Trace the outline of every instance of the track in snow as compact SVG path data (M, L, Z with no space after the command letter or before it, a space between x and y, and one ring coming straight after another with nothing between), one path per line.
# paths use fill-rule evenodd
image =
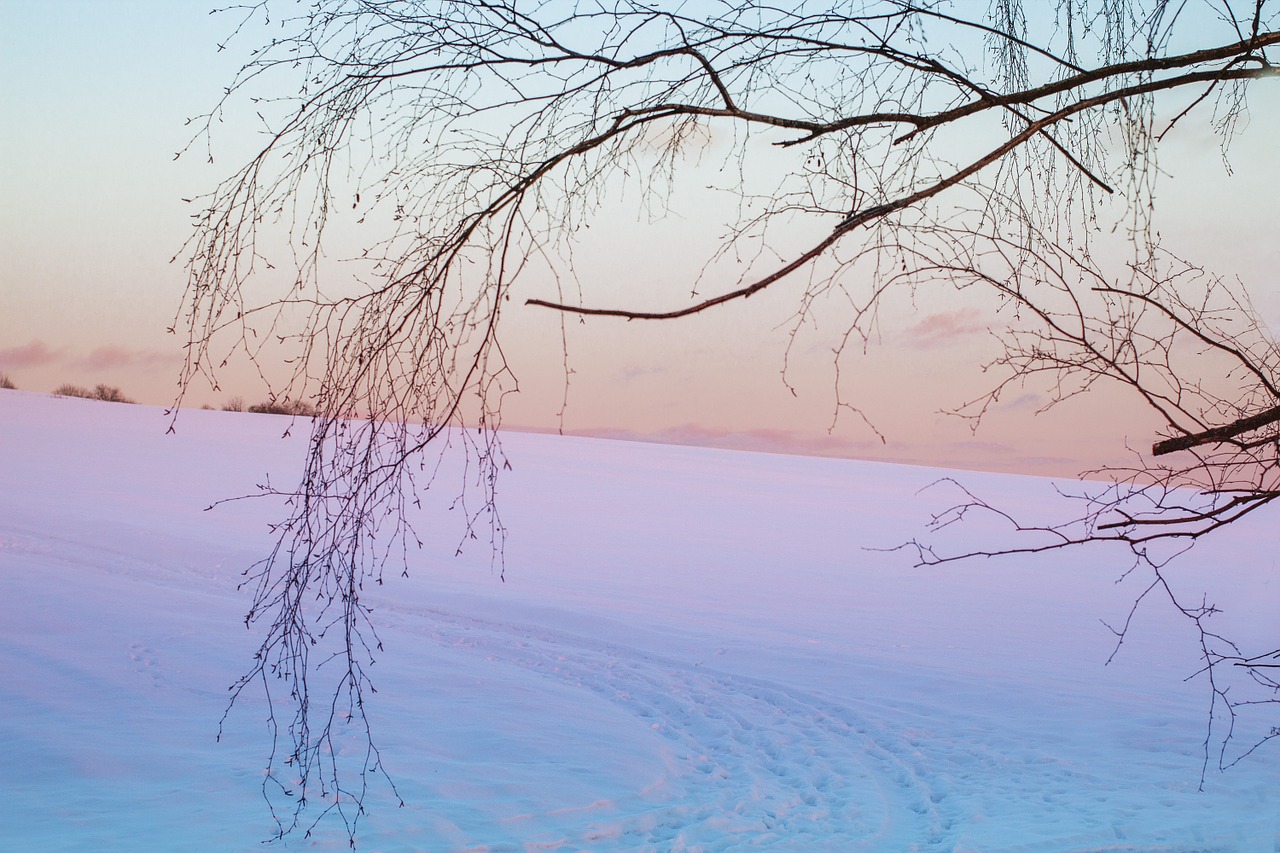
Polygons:
M603 823L583 824L578 838L564 840L572 847L608 838L620 848L716 851L734 849L852 850L877 848L896 837L922 838L926 849L952 849L957 815L942 784L922 766L922 756L908 738L857 709L803 694L765 680L731 675L698 665L540 627L522 627L433 610L427 617L429 635L437 642L583 689L615 705L637 724L652 729L665 740L668 771L659 804L637 801L638 811Z

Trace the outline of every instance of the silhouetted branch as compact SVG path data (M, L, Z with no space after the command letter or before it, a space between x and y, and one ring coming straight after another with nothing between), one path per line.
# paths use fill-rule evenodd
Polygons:
M1217 427L1194 434L1170 438L1154 443L1152 451L1153 455L1159 456L1204 445L1225 442L1247 432L1253 431L1280 421L1280 405L1263 412L1237 420L1232 423Z
M1267 506L1280 494L1280 351L1242 292L1162 249L1153 227L1156 146L1195 115L1229 143L1251 87L1280 76L1269 55L1280 41L1275 3L1172 8L1159 0L1084 0L943 7L898 1L674 4L455 0L443 4L360 0L318 0L305 8L259 0L234 9L239 38L269 20L272 28L212 112L195 120L194 152L232 110L247 109L263 132L252 157L195 203L183 307L171 330L187 342L178 400L199 381L213 386L231 362L247 363L310 435L300 482L259 491L286 504L271 553L245 573L253 598L246 623L263 633L258 654L232 693L263 689L274 734L263 789L282 834L336 813L353 845L372 776L390 781L372 738L367 667L381 648L362 591L389 567L406 572L420 540L409 513L447 465L428 451L453 449L466 540L486 539L499 566L505 532L495 503L502 401L519 387L501 344L503 310L526 304L583 317L673 321L786 287L795 307L787 353L817 312L840 330L831 354L836 412L865 413L841 386L846 359L875 339L881 302L896 292L923 299L932 288L977 295L1000 342L989 391L952 409L976 428L1007 391L1029 383L1046 392L1047 408L1107 384L1142 402L1159 422L1155 454L1194 449L1175 466L1142 458L1067 524L1027 526L974 497L935 519L935 530L974 514L995 513L1033 543L953 555L913 542L922 563L1109 543L1127 547L1153 579L1137 603L1161 593L1199 629L1212 706L1233 714L1249 705L1218 680L1223 672L1247 672L1262 689L1271 664L1244 657L1207 629L1211 607L1184 606L1164 583L1156 543L1188 544ZM637 187L644 204L666 205L674 187L711 184L735 203L691 280L687 305L648 309L643 270L615 309L577 277L572 255L621 188ZM734 170L698 168L711 146ZM1117 245L1130 263L1102 268ZM367 748L336 749L349 736Z

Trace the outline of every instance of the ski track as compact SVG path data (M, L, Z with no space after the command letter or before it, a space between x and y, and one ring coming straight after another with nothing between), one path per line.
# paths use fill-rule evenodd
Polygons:
M585 689L621 708L637 722L655 730L668 742L672 777L667 805L611 823L583 826L579 844L611 836L619 846L643 849L722 851L744 847L819 850L873 849L891 833L901 834L903 815L911 816L910 833L943 850L955 821L944 791L931 784L909 758L910 744L844 708L792 693L779 686L543 628L521 628L448 613L431 612L432 638L442 645L467 648L492 661L501 661ZM833 822L853 832L833 840L828 831Z
M1126 782L1044 757L1008 751L1000 746L1002 733L947 708L946 732L937 732L940 709L887 710L871 702L835 700L769 680L723 672L703 664L537 625L516 625L438 609L397 614L395 605L379 610L389 627L426 637L438 645L585 690L617 707L636 724L652 729L666 742L667 775L659 792L616 804L621 814L560 829L555 839L537 832L517 849L686 851L771 850L804 851L896 850L1007 853L1225 853L1242 849L1212 841L1233 835L1229 815L1178 814L1171 799L1159 804L1126 801ZM973 822L985 820L984 806L1013 802L1028 811L1044 810L1040 837L993 844L988 831L975 843ZM1172 836L1204 838L1203 846L1127 839L1125 825L1143 808L1160 807ZM1082 822L1075 817L1070 797L1086 796L1110 805L1108 818Z
M541 829L535 815L524 844L461 845L453 850L567 850L720 851L761 849L795 851L903 850L1002 853L1232 853L1244 849L1211 841L1231 834L1230 819L1176 816L1172 801L1163 804L1173 824L1198 825L1206 846L1127 843L1122 827L1134 803L1112 803L1111 820L1086 833L1078 822L1052 829L1073 791L1088 790L1101 803L1114 799L1124 782L1067 768L1034 766L1037 759L1001 748L998 735L956 709L947 709L947 733L936 732L938 708L896 706L891 712L869 701L838 701L771 680L726 672L696 661L541 625L484 619L465 612L389 605L378 608L384 629L431 640L435 645L589 692L621 710L630 723L651 729L665 741L666 776L657 790L612 803L619 813L592 817L596 804L561 810ZM211 572L144 559L70 540L11 528L0 534L0 551L41 562L92 563L98 571L168 587L176 576L208 576ZM969 847L976 807L971 786L993 801L1036 798L1045 804L1045 833L1038 841ZM155 687L166 681L164 665L152 645L134 639L125 649L132 669Z

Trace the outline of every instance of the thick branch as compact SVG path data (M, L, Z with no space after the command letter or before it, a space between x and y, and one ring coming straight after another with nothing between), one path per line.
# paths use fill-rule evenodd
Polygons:
M860 226L933 197L958 184L1000 159L1046 129L1081 112L1132 97L1211 80L1247 80L1280 75L1280 68L1268 67L1262 68L1190 73L1179 77L1144 82L1077 101L1030 124L1028 128L964 168L910 195L892 202L860 211L846 218L823 240L781 268L746 286L679 309L661 312L649 312L620 309L596 309L537 299L528 299L525 304L581 315L612 316L628 319L665 320L689 316L730 301L751 296L820 257L845 234ZM556 158L555 163L571 155L565 154Z
M1230 424L1217 427L1198 433L1174 437L1155 443L1152 449L1153 455L1159 456L1208 444L1224 442L1236 436L1280 421L1280 405L1259 413L1236 421Z

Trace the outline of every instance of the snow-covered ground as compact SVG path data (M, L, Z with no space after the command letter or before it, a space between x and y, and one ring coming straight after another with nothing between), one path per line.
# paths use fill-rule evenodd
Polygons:
M917 536L946 495L920 489L940 473L890 465L516 434L504 438L514 468L500 481L500 507L511 531L502 583L483 544L455 560L452 517L436 512L420 525L443 524L439 545L414 556L409 579L391 578L376 603L385 651L377 664L372 724L406 807L375 786L359 839L364 850L767 851L1280 851L1280 765L1272 748L1199 785L1207 701L1188 629L1157 604L1139 612L1132 638L1109 667L1112 636L1099 620L1121 621L1140 585L1117 582L1125 564L1095 551L914 569L907 553L872 551ZM214 741L229 686L247 664L256 636L243 628L239 572L263 554L272 507L250 500L203 512L210 502L248 491L265 476L288 483L303 448L279 417L191 411L168 437L159 410L0 391L0 803L0 850L252 850L274 830L259 789L268 743L264 708L252 698L232 712L221 744ZM1280 628L1274 528L1260 521L1207 543L1179 566L1179 581L1211 593L1236 636L1263 642ZM1047 480L963 474L965 485L1031 512L1054 501ZM344 849L342 825L322 822L313 838L280 841L287 849Z

